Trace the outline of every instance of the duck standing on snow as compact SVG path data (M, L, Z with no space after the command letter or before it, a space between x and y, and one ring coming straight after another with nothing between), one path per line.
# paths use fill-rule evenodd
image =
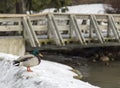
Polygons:
M22 56L17 59L18 60L14 60L13 65L18 66L22 65L23 66L27 67L27 71L30 72L31 72L33 71L29 68L40 64L41 60L41 59L43 56L40 52L39 54L39 50L33 50L31 54Z

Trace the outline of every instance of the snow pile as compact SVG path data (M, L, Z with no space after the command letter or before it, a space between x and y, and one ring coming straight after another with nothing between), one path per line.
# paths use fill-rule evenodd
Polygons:
M82 5L70 6L68 6L69 11L65 13L74 13L87 14L104 14L105 12L104 5L102 4L86 4ZM47 9L42 12L44 13L49 12L53 12L54 10L54 8L50 9Z
M98 88L100 87L96 87L90 84L73 78L74 74L75 76L76 74L68 70L73 68L70 67L65 65L64 65L52 62L42 60L41 64L37 66L32 68L32 70L35 72L26 72L26 68L24 67L16 67L12 65L12 61L16 58L18 58L18 56L12 56L14 55L0 53L0 84L0 88Z

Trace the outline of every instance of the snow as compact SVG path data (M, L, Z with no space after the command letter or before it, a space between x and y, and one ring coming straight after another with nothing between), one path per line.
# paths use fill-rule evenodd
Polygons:
M25 67L22 66L18 67L12 65L13 60L19 57L20 56L15 56L10 54L0 53L0 84L0 88L100 88L92 85L87 82L84 82L80 80L74 79L73 76L77 75L71 71L70 72L71 67L54 62L53 62L42 60L41 64L37 66L33 67L32 68L33 72L27 72Z
M86 14L104 14L105 13L104 4L85 4L83 5L69 6L68 7L69 11L65 13L73 13ZM52 9L47 9L42 12L43 13L49 12L53 12L54 10L54 8L50 8Z

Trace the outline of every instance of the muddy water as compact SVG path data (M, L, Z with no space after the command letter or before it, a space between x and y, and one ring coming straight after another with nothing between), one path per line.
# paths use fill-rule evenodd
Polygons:
M102 62L95 62L97 63L90 62L83 58L79 57L65 57L61 55L50 55L46 57L45 58L45 59L54 61L66 64L71 66L77 69L83 74L83 78L82 80L90 83L94 85L98 86L102 88L120 88L120 61L114 61L110 62L110 65L109 66L105 66Z
M120 61L113 61L115 62L110 62L110 65L108 66L106 66L102 63L97 63L99 62L95 63L89 63L88 66L85 67L86 70L87 68L87 72L85 69L83 73L84 73L84 77L83 80L88 82L94 85L100 86L102 88L120 88ZM80 70L81 72L81 68L77 68Z

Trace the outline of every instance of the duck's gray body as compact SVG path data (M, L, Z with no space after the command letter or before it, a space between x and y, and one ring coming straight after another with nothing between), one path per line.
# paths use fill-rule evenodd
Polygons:
M39 55L35 56L30 54L31 55L27 55L19 57L18 59L14 61L14 65L18 66L21 65L27 67L32 67L37 65L40 64L41 61L41 57Z

